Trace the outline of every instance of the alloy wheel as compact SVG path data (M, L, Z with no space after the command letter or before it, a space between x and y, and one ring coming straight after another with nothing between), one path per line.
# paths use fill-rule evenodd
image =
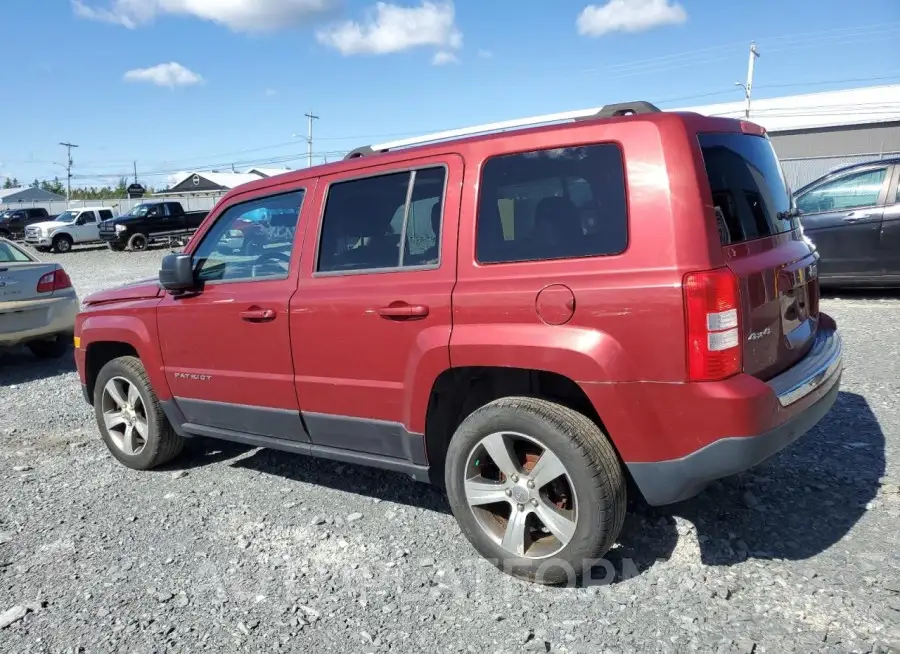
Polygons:
M140 454L146 445L149 429L146 408L137 387L130 381L122 377L112 377L104 387L101 402L102 416L111 441L123 453L130 456Z
M467 502L479 525L491 540L512 555L533 559L547 558L565 548L574 535L578 517L577 499L571 477L557 455L532 437L516 432L495 432L480 440L470 452L465 469L464 489Z

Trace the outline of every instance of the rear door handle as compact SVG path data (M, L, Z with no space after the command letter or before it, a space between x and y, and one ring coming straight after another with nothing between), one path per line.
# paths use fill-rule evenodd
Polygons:
M429 307L422 305L411 305L404 303L396 303L389 306L383 307L378 310L379 315L388 319L400 320L419 319L426 317L429 313Z
M276 316L276 311L273 309L266 309L256 307L240 312L240 317L245 321L254 323L269 322L274 320Z

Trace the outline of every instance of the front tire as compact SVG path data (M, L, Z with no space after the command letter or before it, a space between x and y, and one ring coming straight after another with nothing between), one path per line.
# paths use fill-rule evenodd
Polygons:
M67 253L71 251L73 245L73 241L71 237L67 235L61 235L54 238L52 248L55 253Z
M124 465L135 470L148 470L168 463L180 454L184 446L184 439L176 434L166 417L149 381L143 364L136 357L126 356L112 360L102 368L97 378L94 390L94 406L97 423L103 439L111 454Z
M137 252L147 250L149 243L149 239L145 234L139 233L135 233L129 238L128 246L131 250Z
M482 406L466 418L455 433L448 449L445 479L451 509L465 535L479 553L502 570L524 580L553 585L578 580L612 547L622 528L627 502L625 476L613 447L598 426L581 413L547 400L527 397L507 397Z

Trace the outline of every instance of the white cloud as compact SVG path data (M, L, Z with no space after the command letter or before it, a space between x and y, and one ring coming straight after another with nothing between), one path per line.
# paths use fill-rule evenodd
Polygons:
M631 33L645 31L661 26L683 24L687 19L687 13L682 5L675 0L610 0L602 6L594 5L587 5L579 15L576 22L578 34L597 37L614 32L622 32Z
M439 66L454 63L458 63L459 59L454 53L447 51L439 51L435 53L432 59L432 63Z
M150 83L158 86L172 88L180 86L190 86L202 83L204 78L176 62L170 62L147 68L131 70L125 73L124 80L130 82L137 82Z
M131 29L152 22L157 16L167 14L191 16L223 25L235 31L251 32L270 30L298 24L325 15L338 7L342 0L102 0L102 4L98 4L98 0L70 0L75 14L84 18L119 24Z
M404 7L379 1L364 22L346 21L319 31L316 36L320 42L337 50L343 55L379 55L398 52L418 47L431 46L440 49L434 63L449 63L445 57L462 46L462 35L455 23L455 12L453 2L448 0L437 1L426 0L418 7Z

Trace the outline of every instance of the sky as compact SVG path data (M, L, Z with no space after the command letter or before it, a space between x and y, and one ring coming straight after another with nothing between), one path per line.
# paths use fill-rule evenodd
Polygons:
M668 108L742 100L750 42L755 40L759 49L753 95L759 98L900 82L900 0L751 0L747 3L711 0L409 0L3 0L2 21L7 64L0 78L4 99L0 116L0 177L17 177L21 182L65 176L66 151L59 142L74 143L73 185L115 185L119 176L131 176L135 160L140 182L160 188L177 171L246 169L255 166L299 168L307 164L307 112L314 113L314 163L335 159L357 146L453 128L642 98Z

